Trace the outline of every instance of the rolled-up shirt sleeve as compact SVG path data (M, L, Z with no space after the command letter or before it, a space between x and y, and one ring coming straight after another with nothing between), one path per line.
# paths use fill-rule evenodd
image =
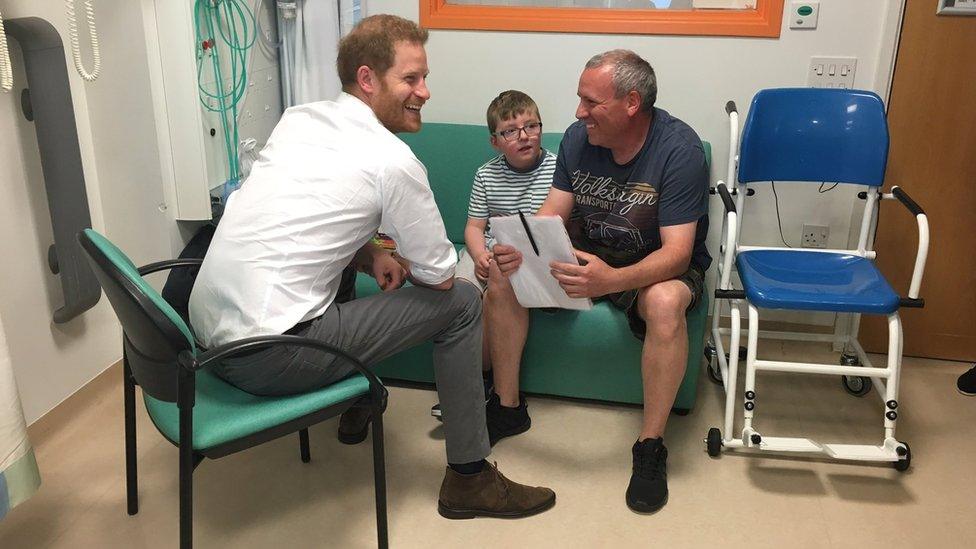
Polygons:
M396 241L398 253L410 262L412 276L420 283L433 285L441 283L453 277L457 260L455 248L447 236L443 221L430 188L425 169L417 158L406 158L399 162L392 162L380 179L381 183L379 189L382 206L381 229Z

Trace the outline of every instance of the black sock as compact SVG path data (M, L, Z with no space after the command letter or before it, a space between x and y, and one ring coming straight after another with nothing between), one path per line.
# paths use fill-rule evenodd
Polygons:
M468 475L480 473L483 469L486 463L487 462L483 459L477 461L463 464L448 464L449 467L456 472L463 475Z
M663 437L656 437L654 438L650 438L638 439L637 443L642 445L646 443L654 441L663 444Z

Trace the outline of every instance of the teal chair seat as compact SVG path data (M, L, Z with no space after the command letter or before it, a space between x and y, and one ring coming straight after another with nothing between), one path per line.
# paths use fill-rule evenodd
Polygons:
M196 377L196 401L193 410L193 422L192 449L205 450L258 433L359 396L366 396L369 391L368 381L361 375L356 375L322 389L308 393L276 397L257 396L241 390L227 383L207 370L201 370ZM158 400L144 392L144 400L151 419L160 432L173 443L179 443L179 410L176 403Z

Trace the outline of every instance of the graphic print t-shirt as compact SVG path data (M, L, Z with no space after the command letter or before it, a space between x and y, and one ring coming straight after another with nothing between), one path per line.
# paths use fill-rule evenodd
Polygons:
M578 121L568 128L561 142L552 187L574 194L575 205L568 228L570 235L577 246L599 256L613 266L618 267L635 263L661 247L660 227L678 225L698 221L691 262L706 270L712 261L705 246L708 227L707 207L708 171L700 138L688 125L661 109L655 108L650 130L643 146L634 159L623 166L615 162L609 149L589 144L584 122Z

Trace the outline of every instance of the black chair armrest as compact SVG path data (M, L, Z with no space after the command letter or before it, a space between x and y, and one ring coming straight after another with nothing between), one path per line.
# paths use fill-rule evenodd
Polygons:
M736 212L735 204L727 187L724 183L719 183L717 186L717 190L724 204L726 212Z
M388 391L376 375L362 364L358 359L336 347L320 341L300 336L288 335L268 335L247 338L221 345L205 351L195 356L185 351L180 354L179 361L181 366L188 370L196 371L215 361L246 351L254 351L263 347L282 345L289 345L316 349L328 353L333 354L348 361L361 374L367 379L372 397L385 409L388 395Z
M730 289L716 289L714 292L716 299L745 299L746 297L744 290Z
M896 186L891 188L892 195L896 198L915 216L924 215L923 209L904 191L899 187Z
M199 267L204 260L200 258L181 258L151 263L138 268L138 272L142 276L165 270L181 267Z

